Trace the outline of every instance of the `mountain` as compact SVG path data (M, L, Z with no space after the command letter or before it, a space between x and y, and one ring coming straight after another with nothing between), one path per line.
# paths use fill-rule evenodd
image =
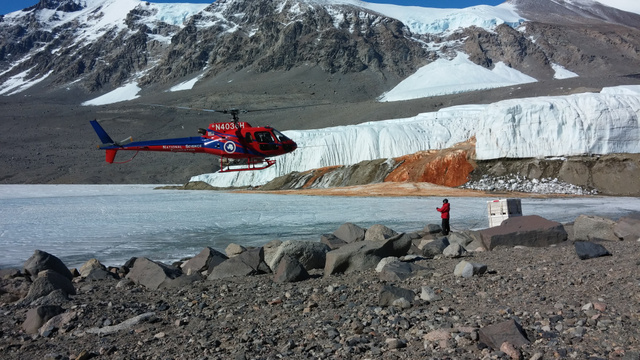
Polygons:
M414 116L461 104L484 104L543 95L562 96L601 89L607 86L639 84L640 15L591 1L511 0L497 7L481 6L464 9L436 9L375 4L354 0L219 0L210 5L158 4L133 0L41 0L36 6L0 17L0 116L4 129L0 135L0 162L4 171L0 183L186 182L192 175L214 171L216 159L185 154L140 154L134 162L122 165L104 165L102 153L93 149L97 141L87 121L96 117L113 136L151 138L194 136L196 129L214 121L226 121L224 117L207 117L205 113L174 108L170 106L217 109L237 108L265 111L245 113L243 120L271 125L282 130L305 130Z

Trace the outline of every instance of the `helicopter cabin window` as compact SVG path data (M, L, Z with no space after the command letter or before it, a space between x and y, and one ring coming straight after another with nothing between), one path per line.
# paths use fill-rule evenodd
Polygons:
M280 142L284 142L289 140L289 138L280 132L274 129L273 128L273 132L276 137Z
M256 139L259 143L270 143L274 142L274 140L271 134L271 133L264 131L262 132L256 132L254 135Z
M246 133L245 136L245 140L247 143L251 143L253 141L251 133Z

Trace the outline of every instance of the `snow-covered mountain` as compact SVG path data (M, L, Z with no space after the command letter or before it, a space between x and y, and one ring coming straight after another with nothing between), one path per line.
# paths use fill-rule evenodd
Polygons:
M149 138L189 136L185 129L205 126L201 114L173 113L166 109L140 110L148 104L198 108L222 108L277 109L276 113L262 112L260 120L286 131L303 146L290 157L282 157L275 168L247 175L249 179L215 180L237 185L263 183L268 177L305 168L401 155L418 150L441 148L476 135L478 158L556 156L584 153L638 152L634 141L637 108L632 95L608 94L582 95L578 93L598 93L605 86L640 84L640 17L636 8L621 5L614 0L510 0L499 6L479 6L463 9L441 9L374 4L356 0L219 0L210 5L160 4L136 0L42 0L36 6L0 17L0 106L8 129L21 129L1 135L0 164L10 173L2 181L31 181L27 175L49 170L48 179L60 179L60 169L81 169L59 181L140 181L130 170L125 178L115 166L76 164L69 159L90 157L98 163L101 157L74 149L89 149L93 133L75 141L75 125L94 117L120 131ZM136 170L145 172L152 181L173 182L169 169L185 168L185 158L175 157L164 161L165 169L152 162L138 162ZM41 123L65 142L41 140ZM210 160L188 160L193 169L211 169ZM55 158L42 167L37 154ZM556 131L544 130L547 123Z

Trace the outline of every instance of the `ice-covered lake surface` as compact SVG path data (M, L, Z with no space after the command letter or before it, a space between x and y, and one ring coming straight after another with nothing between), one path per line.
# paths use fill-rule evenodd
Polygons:
M0 185L0 268L19 267L38 249L54 254L63 260L67 266L77 267L93 257L108 265L119 266L132 257L145 257L167 263L186 257L194 256L207 246L223 251L231 242L247 246L260 246L274 239L319 241L321 234L334 232L342 223L351 222L365 228L375 224L382 224L400 232L419 230L429 223L439 224L439 213L434 209L442 203L441 197L410 197L390 198L368 197L324 197L291 195L245 194L209 191L154 190L155 185ZM581 197L552 199L522 199L523 215L538 215L558 222L572 222L579 214L598 215L615 219L640 210L640 198ZM486 202L494 198L471 198L450 198L453 230L488 228Z

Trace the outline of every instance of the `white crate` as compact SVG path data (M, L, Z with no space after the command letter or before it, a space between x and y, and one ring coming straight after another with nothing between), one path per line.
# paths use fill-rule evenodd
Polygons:
M499 226L506 219L511 217L522 216L521 201L520 199L500 199L498 200L488 201L487 203L489 223L489 227Z

